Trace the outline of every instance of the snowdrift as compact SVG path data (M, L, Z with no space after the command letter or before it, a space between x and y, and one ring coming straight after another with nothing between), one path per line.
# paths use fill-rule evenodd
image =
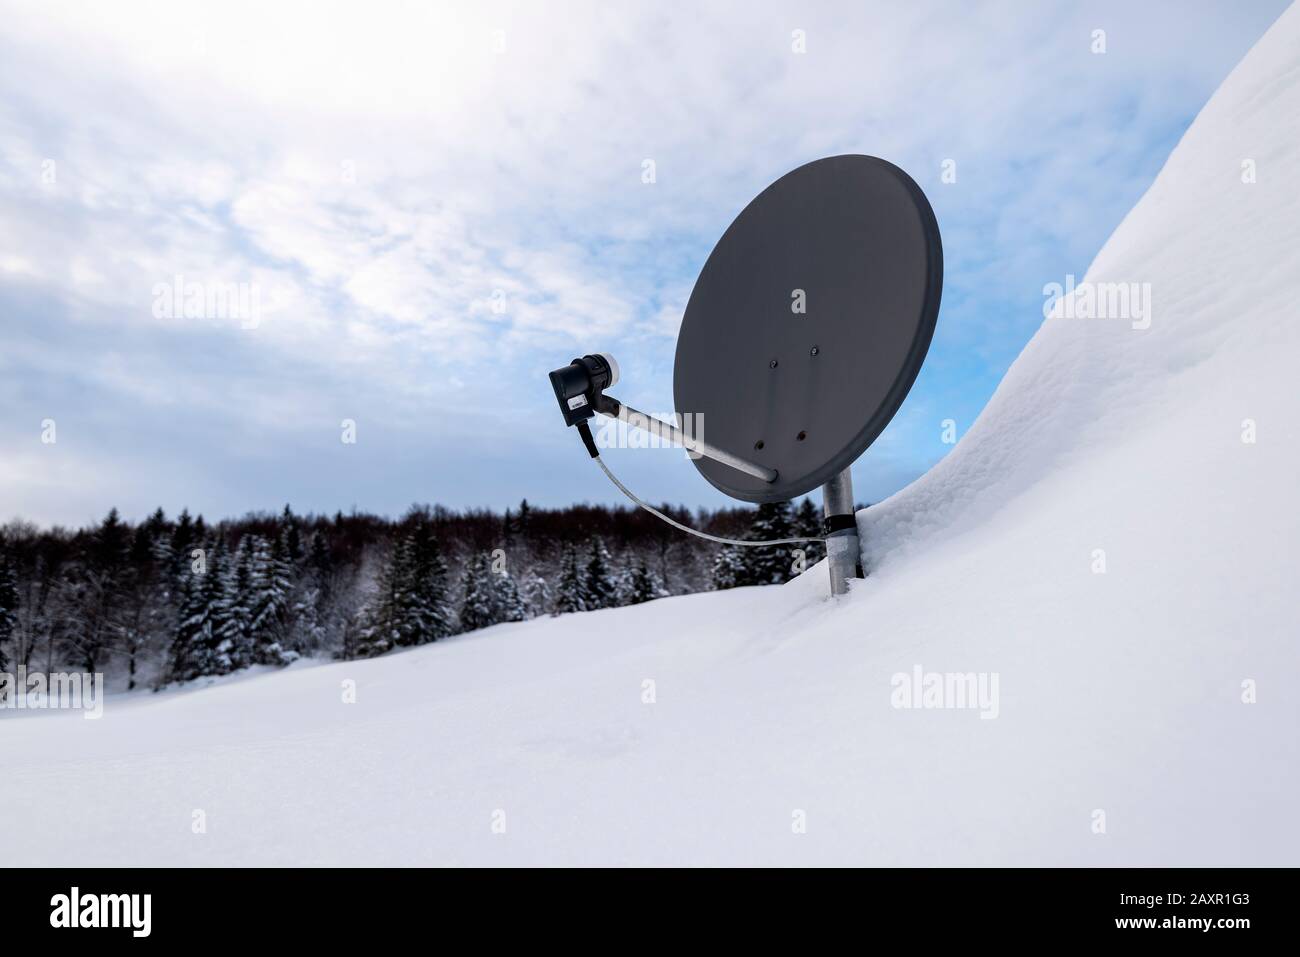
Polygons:
M509 626L378 660L292 669L189 693L111 698L101 721L50 713L0 721L8 786L0 797L7 861L24 864L658 864L1300 864L1300 826L1294 812L1300 775L1300 601L1297 597L1300 321L1294 301L1300 263L1300 11L1292 7L1224 83L1081 281L1085 289L1123 282L1150 296L1146 317L1086 318L1088 292L1044 322L976 424L942 463L904 492L858 516L871 577L841 603L825 601L822 568L786 587L690 596L585 616ZM996 679L996 707L905 707L917 670Z

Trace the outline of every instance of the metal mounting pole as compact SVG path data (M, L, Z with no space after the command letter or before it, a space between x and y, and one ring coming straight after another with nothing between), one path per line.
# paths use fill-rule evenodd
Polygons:
M850 469L846 468L835 476L823 486L824 528L832 595L842 595L848 592L850 580L864 577L861 562L860 546L854 510L854 502Z

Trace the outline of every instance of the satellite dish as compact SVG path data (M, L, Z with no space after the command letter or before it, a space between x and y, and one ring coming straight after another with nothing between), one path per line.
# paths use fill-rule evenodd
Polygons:
M674 375L676 426L647 416L602 393L618 376L618 365L606 354L586 355L549 375L567 425L576 425L588 450L619 488L640 505L654 512L620 483L601 460L587 420L597 412L664 436L691 449L696 468L716 489L751 504L786 501L822 485L827 549L833 594L846 592L848 578L862 577L849 466L881 433L903 403L924 361L936 324L942 288L942 247L936 218L920 187L900 168L873 156L843 155L813 161L782 176L743 209L709 255L688 302L677 345Z
M734 498L754 503L789 500L809 492L850 466L877 438L900 407L921 368L935 328L942 284L942 250L936 219L922 191L905 172L881 158L845 154L812 162L787 173L758 195L735 219L709 256L689 298L677 345L673 396L679 414L689 413L709 442L776 470L779 478L769 483L707 458L694 458L695 466L712 485Z

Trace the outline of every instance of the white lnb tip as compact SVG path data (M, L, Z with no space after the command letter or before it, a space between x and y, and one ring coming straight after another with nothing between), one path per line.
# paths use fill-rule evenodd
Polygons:
M597 353L597 355L605 361L610 369L610 380L607 387L612 387L618 383L620 376L619 365L612 355L605 353Z

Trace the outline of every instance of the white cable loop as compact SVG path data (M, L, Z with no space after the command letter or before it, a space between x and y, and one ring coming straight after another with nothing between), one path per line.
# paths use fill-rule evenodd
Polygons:
M807 537L762 541L751 541L725 538L708 534L689 527L678 522L667 515L644 502L631 492L611 471L604 462L602 456L595 456L595 460L612 483L628 498L638 506L678 529L703 539L720 544L751 547L756 546L769 546L826 541L821 537Z

